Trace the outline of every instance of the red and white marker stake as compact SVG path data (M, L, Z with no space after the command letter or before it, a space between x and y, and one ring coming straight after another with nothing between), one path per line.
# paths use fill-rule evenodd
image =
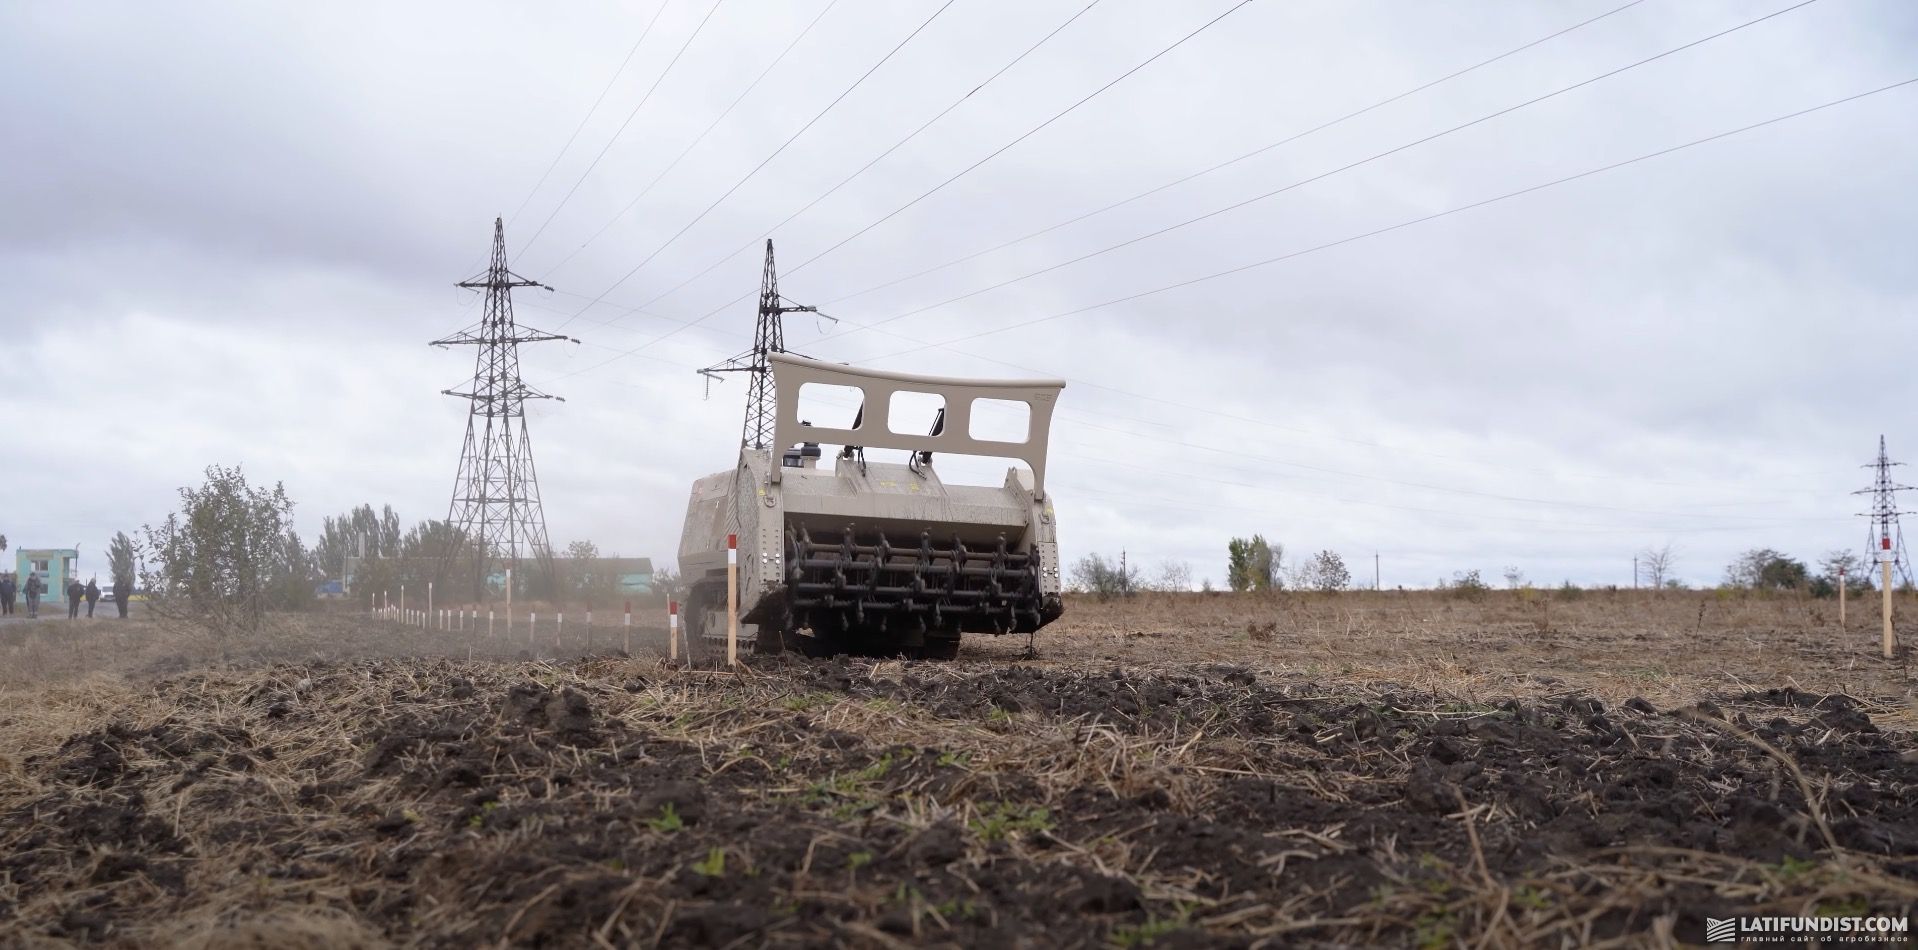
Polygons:
M630 600L625 602L623 626L624 634L624 651L629 657L631 654L631 607Z
M678 602L669 600L668 606L669 622L669 661L676 661L678 656L679 634L679 607Z

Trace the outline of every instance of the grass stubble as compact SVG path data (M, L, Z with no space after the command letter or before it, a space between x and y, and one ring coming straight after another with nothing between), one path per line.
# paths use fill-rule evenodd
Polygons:
M1844 635L1805 629L1802 604L1661 635L1656 620L1601 636L1572 622L1498 618L1494 607L1391 601L1288 605L1198 598L1074 606L1078 621L1042 638L1037 662L1010 660L1011 643L971 646L957 664L755 658L737 676L619 655L524 656L520 646L427 639L350 616L310 618L254 653L199 644L70 645L79 660L10 666L0 711L0 945L244 946L1222 946L1382 944L1427 947L1663 945L1698 941L1707 915L1910 914L1918 899L1918 745L1903 667L1855 657ZM1620 677L1609 657L1663 669ZM1642 608L1690 616L1693 604Z

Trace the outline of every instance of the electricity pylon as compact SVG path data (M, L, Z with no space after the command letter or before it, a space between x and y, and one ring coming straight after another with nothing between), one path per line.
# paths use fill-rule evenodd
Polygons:
M518 345L572 338L519 327L514 320L511 293L514 288L544 286L509 271L501 219L496 219L491 260L487 272L456 286L486 291L484 310L478 326L432 342L434 346L473 345L477 348L474 376L465 391L449 389L442 392L469 400L467 429L447 518L453 536L443 549L440 573L442 579L463 555L473 558L475 600L485 599L492 566L497 563L515 569L529 555L550 569L551 554L524 409L528 400L559 399L527 386L520 377Z
M783 315L796 312L817 313L817 307L789 304L779 293L772 240L768 239L760 289L753 348L748 351L699 372L711 379L719 378L718 374L743 372L751 375L744 423L742 429L742 447L766 450L773 436L777 417L776 395L770 368L769 354L784 352Z
M1871 510L1860 515L1871 520L1869 537L1874 557L1881 565L1882 601L1882 656L1887 659L1895 657L1895 640L1892 618L1894 572L1909 586L1912 582L1899 519L1902 513L1897 506L1897 493L1911 488L1896 482L1891 478L1891 469L1903 463L1889 461L1884 438L1881 434L1879 451L1876 461L1863 467L1874 471L1873 485L1853 493L1872 496Z

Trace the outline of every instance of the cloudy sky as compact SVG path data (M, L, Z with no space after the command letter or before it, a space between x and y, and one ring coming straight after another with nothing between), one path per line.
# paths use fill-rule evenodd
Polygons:
M1918 77L1918 7L1902 0L1353 2L1349 0L664 0L556 5L461 4L31 3L0 5L0 295L0 530L16 545L79 545L96 559L113 531L157 519L207 463L242 463L254 479L285 482L305 530L358 502L393 503L409 521L446 514L466 405L439 393L472 375L471 352L425 345L474 321L478 301L452 285L482 268L495 217L505 217L514 270L556 288L517 297L519 321L581 339L526 348L526 381L567 400L539 405L530 419L552 540L671 560L691 480L732 465L744 392L739 379L706 390L695 370L748 347L764 238L776 241L786 295L840 319L791 318L788 346L822 358L949 375L1065 377L1050 466L1068 558L1100 551L1221 580L1227 538L1259 531L1295 552L1334 548L1369 582L1375 550L1388 586L1516 566L1535 582L1629 583L1633 551L1673 542L1683 578L1711 583L1737 551L1764 544L1808 557L1865 542L1858 488L1879 434L1918 461L1912 414L1918 83L1488 204L1478 203ZM998 481L991 462L948 459L944 477ZM1153 191L1280 141L1247 160Z

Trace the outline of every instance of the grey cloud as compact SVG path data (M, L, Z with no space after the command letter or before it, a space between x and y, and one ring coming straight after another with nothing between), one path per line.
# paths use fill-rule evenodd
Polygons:
M1358 563L1380 549L1390 584L1518 564L1536 581L1626 582L1631 550L1676 538L1685 578L1709 582L1739 548L1767 544L1810 557L1863 536L1849 492L1880 431L1918 452L1899 407L1918 394L1898 358L1913 345L1909 172L1917 148L1906 90L1440 221L1116 306L898 357L891 365L943 373L1028 374L974 354L1069 377L1053 466L1069 554L1121 549L1146 564L1179 557L1216 582L1225 538L1259 530L1299 552L1332 546ZM472 301L451 288L483 259L491 218L515 210L653 11L459 6L122 5L12 7L0 15L0 120L20 133L0 157L0 259L8 276L0 414L35 433L0 458L0 527L16 542L91 540L158 516L204 463L242 461L259 477L287 481L306 524L360 501L393 502L410 519L442 514L463 421L459 402L437 394L470 372L470 355L422 345L472 320ZM757 288L756 249L634 314L620 315L751 241L975 85L1084 3L959 3L753 180L597 306L569 322L931 13L933 6L843 0L782 66L638 205L563 264L684 147L821 6L724 7L536 242L530 239L708 6L669 0L656 32L507 234L517 268L567 292L521 295L520 319L587 340L527 349L528 381L566 397L531 420L553 539L669 557L690 479L731 463L742 387L719 386L708 401L693 370L748 345L750 301L602 368L580 372ZM1258 3L911 210L802 270L797 265L988 153L1225 7L1106 0L1024 62L775 236L793 298L828 301L1062 220L1243 152L1615 6ZM912 340L940 342L1192 278L1582 170L1907 76L1918 12L1886 1L1816 4L1681 55L1228 215L885 327ZM794 348L857 361L919 347L909 339L847 329L978 289L1351 161L1760 14L1749 3L1649 4L1197 182L934 275L826 307L849 323L792 322Z

